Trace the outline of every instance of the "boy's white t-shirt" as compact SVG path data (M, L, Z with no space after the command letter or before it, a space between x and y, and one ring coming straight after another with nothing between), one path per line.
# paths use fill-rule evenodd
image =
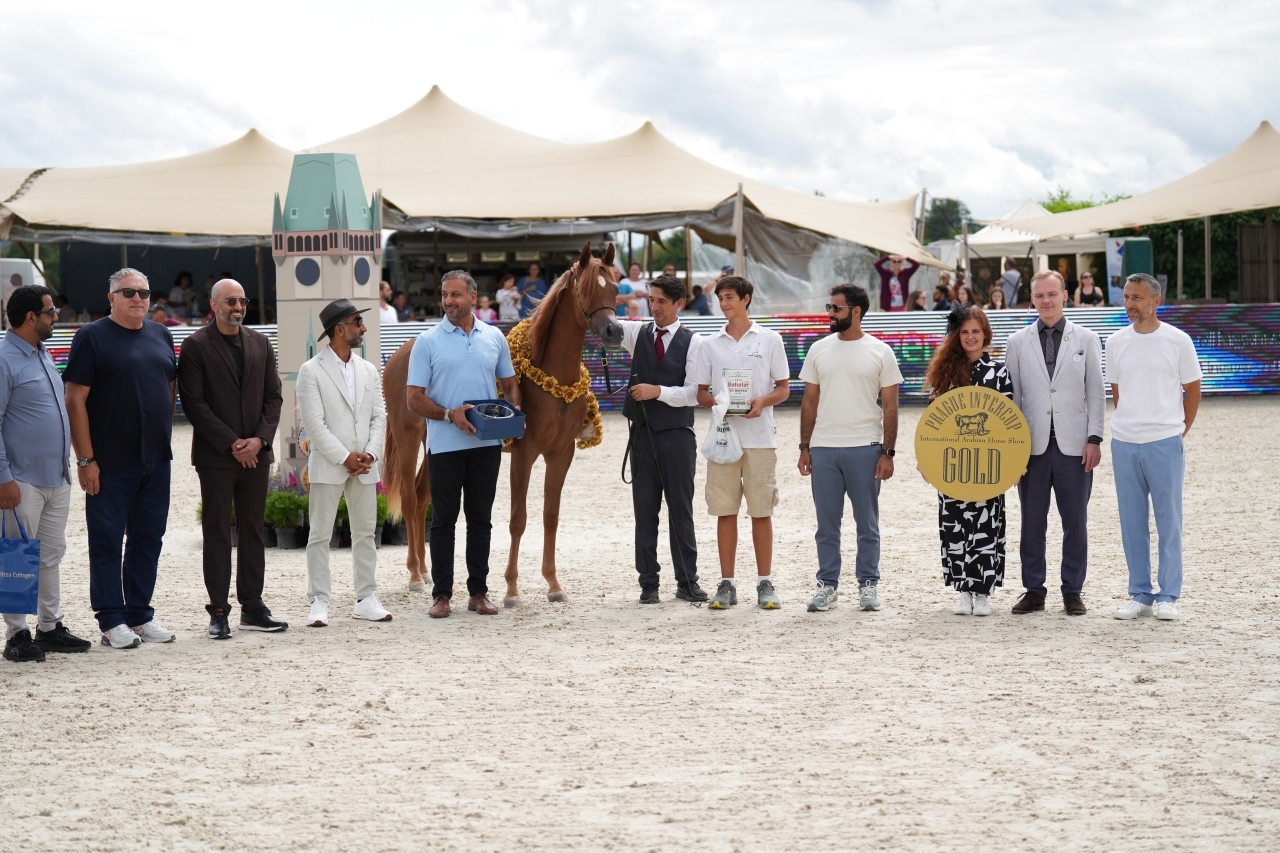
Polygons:
M881 388L901 384L903 380L892 348L866 332L855 341L843 341L834 333L811 345L800 372L800 380L821 386L816 421L810 441L812 447L860 447L883 442L883 412L877 401Z
M1129 443L1148 443L1182 435L1185 429L1185 417L1183 407L1183 385L1200 380L1202 376L1193 341L1185 332L1162 322L1153 333L1140 334L1130 325L1111 335L1106 342L1106 382L1119 387L1119 403L1111 420L1112 438Z
M782 337L775 331L761 327L753 321L740 340L736 341L723 329L703 339L698 356L696 371L696 384L709 386L713 397L723 389L723 369L752 369L752 397L757 398L768 394L774 390L776 381L790 379L789 369ZM773 416L773 407L765 407L758 418L733 417L732 422L742 448L776 448L776 432Z

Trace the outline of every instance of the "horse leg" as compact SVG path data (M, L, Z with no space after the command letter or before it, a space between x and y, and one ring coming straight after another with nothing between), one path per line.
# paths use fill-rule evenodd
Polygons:
M510 469L511 497L511 508L509 528L510 536L510 544L507 568L505 574L507 588L503 603L504 607L509 608L519 607L521 603L518 585L518 563L520 542L527 523L527 510L526 501L532 466L536 456L523 450L518 444L512 456Z
M425 513L430 501L430 487L427 460L424 453L421 465L412 484L411 501L420 529L409 534L409 558L411 576L416 571L417 586L412 582L416 579L411 577L410 590L427 592L426 580L429 575L429 568L427 564L425 539L426 529Z
M556 574L555 553L562 490L569 469L573 461L574 449L572 443L567 450L545 457L546 463L543 522L544 526L544 546L542 565L542 573L548 584L548 600L552 602L561 602L568 601L568 594L561 588Z

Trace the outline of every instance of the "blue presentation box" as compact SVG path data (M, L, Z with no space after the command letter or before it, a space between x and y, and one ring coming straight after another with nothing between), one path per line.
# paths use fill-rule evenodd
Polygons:
M477 430L476 437L483 441L523 437L525 426L525 415L517 410L507 401L499 399L469 400L464 402L475 407L466 411L466 417Z

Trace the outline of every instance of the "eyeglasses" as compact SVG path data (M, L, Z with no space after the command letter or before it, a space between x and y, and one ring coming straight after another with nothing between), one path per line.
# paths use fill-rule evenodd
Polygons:
M824 307L826 313L833 314L831 313L837 314L850 309L850 306L842 305L826 304Z
M348 326L352 328L357 328L364 327L364 322L362 318L358 317L351 321L347 321L341 324Z
M120 288L113 292L119 294L126 299L132 299L136 296L140 298L144 301L150 299L152 292L148 289Z
M238 305L246 307L250 304L249 298L245 297L236 298L232 297L221 300L223 302L229 307L234 307Z
M56 318L59 313L59 309L55 308L51 308L49 309L45 309L35 313L39 315L48 315Z

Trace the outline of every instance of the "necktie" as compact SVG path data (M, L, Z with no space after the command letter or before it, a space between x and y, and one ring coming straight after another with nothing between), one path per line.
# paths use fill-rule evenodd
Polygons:
M665 349L663 337L667 331L666 329L656 329L656 339L655 348L657 361L661 361L665 353Z
M1053 329L1045 329L1045 355L1046 365L1050 367L1050 373L1056 364Z

